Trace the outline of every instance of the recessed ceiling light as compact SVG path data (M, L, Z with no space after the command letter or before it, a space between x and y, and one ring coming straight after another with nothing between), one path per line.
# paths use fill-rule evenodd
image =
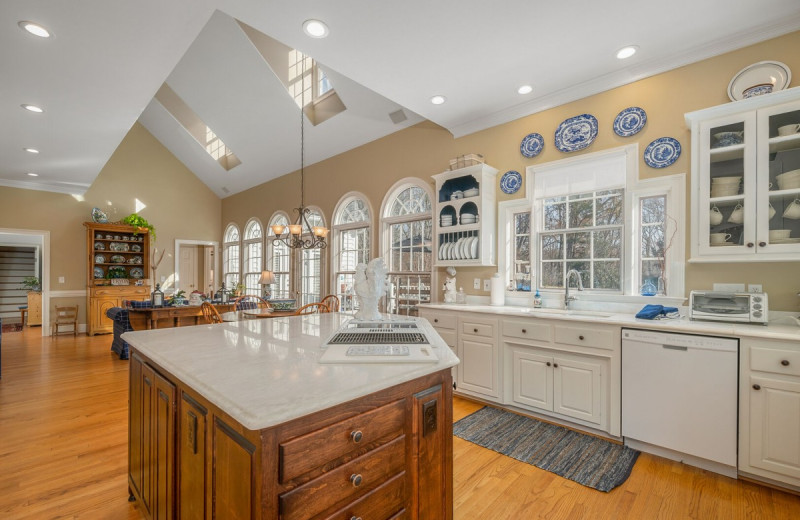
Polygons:
M323 22L319 20L313 19L308 19L303 24L303 29L305 33L309 36L313 38L322 38L327 37L329 33L329 29L327 25Z
M37 173L29 172L28 171L27 175L33 177L38 177L38 174Z
M627 46L622 48L617 52L616 57L619 59L624 59L628 58L632 56L637 52L638 48L637 46Z
M50 32L42 26L38 24L28 21L22 21L18 22L19 27L20 27L31 34L44 38L47 38L51 36Z
M445 103L446 99L444 96L440 95L436 95L432 97L431 96L430 100L432 104L436 105L440 105L444 103Z
M27 104L22 104L21 107L29 111L37 113L41 113L45 111L42 108L35 105Z
M518 88L518 93L521 94L526 94L531 93L533 89L532 86L528 85L523 85Z
M29 153L36 154L40 153L39 150L32 148L23 148L23 150Z

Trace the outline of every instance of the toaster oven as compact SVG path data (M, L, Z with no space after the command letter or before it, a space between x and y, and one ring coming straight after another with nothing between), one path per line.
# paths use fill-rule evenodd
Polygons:
M690 302L689 315L691 320L707 320L729 322L752 323L759 323L766 325L768 321L768 298L766 293L745 293L710 291L690 291Z

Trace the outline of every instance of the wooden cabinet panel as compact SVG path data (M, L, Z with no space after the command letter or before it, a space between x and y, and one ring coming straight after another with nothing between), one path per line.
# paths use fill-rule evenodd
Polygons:
M133 496L143 496L144 428L145 407L149 401L144 395L143 378L142 372L143 364L139 356L130 356L129 386L129 450L128 454L129 474L129 493Z
M541 341L548 342L552 341L552 325L548 322L542 322L541 320L531 319L528 320L507 318L502 320L502 335L508 337Z
M463 334L473 335L490 338L495 336L497 320L489 321L480 321L471 319L462 321L461 332Z
M576 325L572 326L560 325L555 325L554 330L554 334L555 342L562 344L605 349L612 350L618 347L621 340L620 335L619 328L615 327L605 327L594 325Z
M360 499L339 510L335 513L325 518L325 520L352 520L356 518L368 519L401 518L391 515L404 513L406 473L402 472Z
M175 441L175 386L157 373L155 373L153 428L153 457L151 470L153 475L154 518L161 519L172 519L174 515L174 480L175 456L174 451Z
M603 394L603 363L586 357L579 360L569 357L557 356L553 358L554 368L554 376L553 411L561 414L597 424L602 424Z
M208 410L186 394L182 393L179 410L180 417L178 439L178 472L180 476L178 494L178 503L179 519L184 520L204 520L206 516L205 500L206 482L206 446Z
M253 483L252 478L256 464L255 460L256 446L236 431L235 427L227 424L219 417L215 417L213 423L213 451L211 490L213 507L212 518L228 518L243 519L254 518L255 509Z
M800 381L785 381L759 376L751 376L749 401L750 409L749 438L749 465L770 471L796 479L800 479Z
M280 468L281 482L285 483L313 470L322 468L351 457L355 453L362 454L402 434L405 420L405 404L402 400L337 423L280 445Z
M101 333L109 333L113 332L113 321L106 316L106 311L120 305L119 299L115 297L104 297L100 298L95 298L91 300L90 325L91 335Z
M752 347L750 350L751 355L750 362L750 368L753 370L793 376L800 376L800 349L791 350L760 347Z
M42 293L31 291L27 293L27 303L28 307L27 316L27 322L28 326L38 326L42 325Z
M418 454L417 460L418 490L445 490L453 488L448 482L448 465L452 465L452 433L443 427L448 421L452 424L452 418L446 412L445 399L452 399L448 391L441 387L435 387L414 395L414 431L418 432L416 450ZM448 511L445 503L451 500L443 501L438 493L420 492L417 497L417 505L414 509L418 512L420 519L433 520L445 520L448 516Z
M459 369L459 389L474 392L492 397L499 397L500 391L497 373L498 349L496 342L481 341L469 339L463 335L460 344L459 355L461 362Z
M533 351L525 350L513 350L513 401L520 404L553 411L553 381L552 356L539 354Z

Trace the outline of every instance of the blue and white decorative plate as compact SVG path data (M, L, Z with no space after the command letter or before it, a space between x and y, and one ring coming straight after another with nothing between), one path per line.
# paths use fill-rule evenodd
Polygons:
M98 223L107 223L108 219L107 215L101 210L97 207L92 208L92 218L93 222Z
M523 139L520 146L520 151L522 155L528 158L532 158L538 155L543 150L544 142L542 135L538 133L531 133L526 136Z
M100 267L94 267L93 271L93 275L94 279L103 279L104 277L104 273L102 268Z
M508 171L502 175L500 183L500 187L503 192L507 194L514 194L519 190L521 186L522 178L520 173L512 170L513 171Z
M613 124L614 133L622 137L629 137L641 131L645 125L647 120L647 116L645 111L638 107L630 107L621 111L616 117Z
M669 137L661 137L651 142L644 151L644 159L646 164L653 168L664 168L671 165L680 157L681 151L681 145L676 139Z
M555 133L555 145L561 152L571 152L581 150L587 147L593 142L597 135L598 131L598 123L596 118L589 114L584 114L567 119L560 124Z
M135 279L139 279L143 278L144 274L144 272L142 268L135 267L137 268L132 268L130 271L130 277Z

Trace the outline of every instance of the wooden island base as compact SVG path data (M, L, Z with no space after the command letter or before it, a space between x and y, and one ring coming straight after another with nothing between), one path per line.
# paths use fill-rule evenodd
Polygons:
M448 368L282 424L260 430L248 430L217 407L133 348L130 365L129 490L147 517L154 519L243 519L320 520L383 519L451 520L453 516L452 453L452 376Z

